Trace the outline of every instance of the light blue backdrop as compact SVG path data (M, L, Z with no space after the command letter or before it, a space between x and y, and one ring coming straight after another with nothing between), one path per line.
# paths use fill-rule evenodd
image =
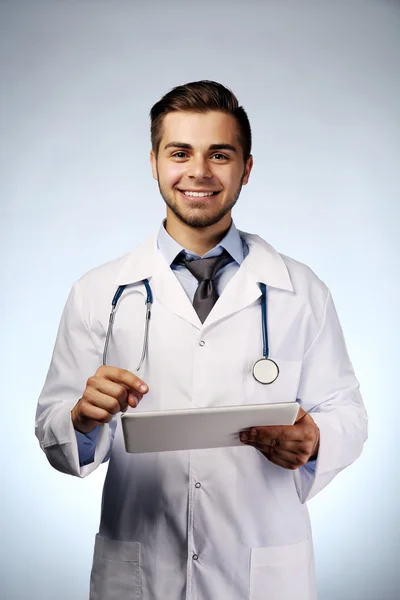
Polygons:
M62 308L73 281L90 268L125 253L158 227L165 210L149 168L149 107L173 86L200 78L215 79L231 87L249 113L253 129L255 165L249 185L244 189L234 215L238 227L261 235L282 252L309 264L332 290L370 418L370 437L362 457L309 504L314 530L320 600L394 600L400 596L399 557L400 519L398 445L399 402L395 392L399 331L400 3L380 0L295 0L101 1L0 2L1 160L0 222L2 467L0 597L6 600L86 600L94 536L97 529L105 465L84 481L56 473L47 463L34 436L34 415L38 396L46 374Z

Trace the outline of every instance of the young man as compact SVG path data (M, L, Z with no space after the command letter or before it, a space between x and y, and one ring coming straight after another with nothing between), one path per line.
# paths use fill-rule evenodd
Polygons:
M144 242L129 255L97 268L82 277L73 287L64 310L47 379L38 404L35 432L51 464L58 470L84 478L105 460L110 460L104 488L100 529L96 537L91 582L91 600L246 600L313 600L316 594L310 521L305 503L359 456L368 433L366 414L329 290L306 266L278 253L260 237L237 231L230 214L252 170L251 133L248 117L230 91L216 82L202 81L176 87L151 108L151 167L168 211L157 235ZM296 401L301 405L296 424L285 427L257 427L242 435L242 447L143 454L126 454L120 424L120 412ZM279 367L268 386L253 377L253 366L262 355L261 283L267 286L269 356ZM141 361L144 334L146 289L144 279L151 285L153 304L145 359ZM102 367L112 297L119 286L126 286L117 303L112 331Z

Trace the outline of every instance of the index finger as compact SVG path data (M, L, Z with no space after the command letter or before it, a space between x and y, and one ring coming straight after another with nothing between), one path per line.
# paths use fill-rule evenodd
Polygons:
M250 428L250 439L256 438L257 439L263 439L263 442L273 441L278 439L284 441L302 441L302 437L299 435L297 425L290 425L288 426L258 426ZM255 431L255 435L252 434L253 430Z
M103 366L98 369L97 373L102 376L112 381L123 385L132 390L137 391L141 393L147 393L149 388L145 382L131 372L127 370L115 367L107 366Z
M309 414L299 407L295 422L293 425L277 426L273 425L269 426L256 426L251 428L252 430L256 430L257 434L267 439L274 439L279 438L292 440L296 440L296 436L297 430L296 425L304 416Z
M293 426L255 426L250 429L250 432L256 431L256 435L261 436L265 439L287 438L289 433L288 429Z

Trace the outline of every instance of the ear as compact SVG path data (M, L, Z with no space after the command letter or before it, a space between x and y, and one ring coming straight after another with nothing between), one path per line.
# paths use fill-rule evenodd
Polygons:
M251 154L246 163L245 168L242 184L242 185L246 185L248 182L253 165L253 157Z
M157 159L154 151L153 148L150 152L150 160L153 178L158 181L157 163Z

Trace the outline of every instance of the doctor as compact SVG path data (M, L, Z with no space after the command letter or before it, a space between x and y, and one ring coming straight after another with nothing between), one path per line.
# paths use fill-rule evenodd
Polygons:
M130 254L90 271L74 284L63 313L47 378L37 405L36 434L51 465L62 472L84 478L109 459L103 494L101 521L95 544L90 586L90 600L313 600L317 599L311 529L306 503L359 456L367 436L367 417L329 290L307 266L280 254L260 237L237 230L230 214L252 170L251 133L248 117L230 90L215 82L203 81L180 86L167 93L151 110L151 168L166 206L166 220L156 235L144 241ZM297 400L301 408L295 425L288 427L259 427L242 435L242 447L133 455L125 453L120 421L120 412L131 411L284 402ZM261 383L253 375L253 366L262 355L263 341L261 318L262 283L267 291L269 358L279 366L279 376L270 384ZM104 354L111 302L118 286L125 286L113 313L113 328ZM147 343L145 337L147 287L149 283L153 302Z

